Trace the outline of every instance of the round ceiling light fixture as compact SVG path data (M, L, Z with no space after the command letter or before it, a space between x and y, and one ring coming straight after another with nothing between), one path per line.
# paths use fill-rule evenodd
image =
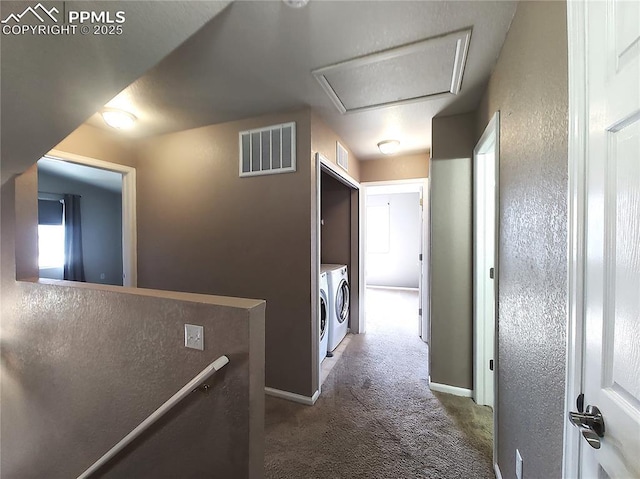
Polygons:
M309 0L283 0L284 3L288 6L294 8L302 8L308 4Z
M134 115L126 111L117 109L107 108L102 111L101 114L106 124L113 128L118 129L128 129L132 128L135 123L137 119Z
M378 143L377 145L381 153L386 155L390 155L394 154L398 152L401 143L397 140L385 140Z

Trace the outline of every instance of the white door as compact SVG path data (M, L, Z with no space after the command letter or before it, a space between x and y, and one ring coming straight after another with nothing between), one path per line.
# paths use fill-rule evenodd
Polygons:
M585 439L580 441L580 464L582 477L607 478L640 478L640 1L585 2L586 36L586 175L586 240L584 313L585 317L583 379L584 404L598 407L604 419L604 435L599 449L591 447Z
M424 229L424 193L423 188L420 188L419 195L419 215L420 235L418 264L419 272L419 279L418 284L419 296L419 336L424 342L428 342L427 333L427 328L425 327L424 320L427 312L425 307L424 286L425 282L424 271L424 244L425 240Z
M430 207L428 203L429 199L429 180L425 178L421 191L421 244L422 259L421 266L421 276L422 282L420 286L420 303L422 311L421 320L421 328L422 332L421 337L424 342L430 343L430 291L429 282L430 278L429 267L430 262L429 258L430 228L430 216L429 218Z

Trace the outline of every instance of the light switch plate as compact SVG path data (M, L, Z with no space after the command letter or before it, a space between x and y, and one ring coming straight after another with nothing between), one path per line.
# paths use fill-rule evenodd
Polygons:
M200 350L204 350L204 329L202 326L187 324L185 324L185 347Z

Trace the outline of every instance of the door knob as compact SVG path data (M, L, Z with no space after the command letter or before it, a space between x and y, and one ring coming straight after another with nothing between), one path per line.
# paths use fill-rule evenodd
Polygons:
M573 425L574 425L580 429L583 436L590 446L596 449L600 449L600 438L604 437L605 433L605 425L603 416L599 409L595 406L587 406L586 411L584 412L569 412L569 418Z
M582 435L583 437L592 448L596 449L600 449L601 445L600 438L595 432L589 429L583 429L582 431Z

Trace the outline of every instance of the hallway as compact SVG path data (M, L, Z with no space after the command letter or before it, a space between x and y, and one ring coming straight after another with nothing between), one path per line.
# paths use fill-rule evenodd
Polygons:
M417 307L417 293L367 288L367 333L353 336L340 361L334 367L323 386L322 393L315 406L310 407L270 397L266 398L266 430L265 477L272 479L324 478L493 478L490 452L476 436L467 434L457 425L460 419L474 418L471 422L486 423L491 414L489 409L476 407L471 400L439 394L437 398L428 388L427 347L418 337Z

